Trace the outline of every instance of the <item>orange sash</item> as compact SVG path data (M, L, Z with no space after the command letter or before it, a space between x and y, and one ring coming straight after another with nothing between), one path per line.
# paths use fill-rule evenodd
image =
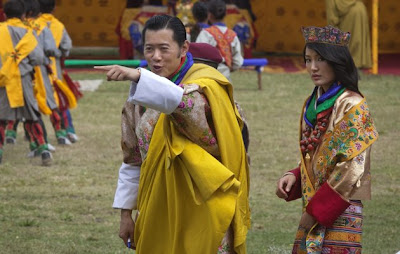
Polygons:
M222 56L225 60L226 65L230 68L232 67L232 53L231 44L233 41L236 35L236 33L232 30L228 28L225 33L223 33L215 26L211 26L211 27L204 29L207 31L213 36L217 43L217 47Z

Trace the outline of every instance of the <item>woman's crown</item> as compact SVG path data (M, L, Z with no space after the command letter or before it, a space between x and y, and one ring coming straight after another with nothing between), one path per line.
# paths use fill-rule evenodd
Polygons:
M343 32L337 28L334 27L329 25L330 26L322 27L312 27L314 26L306 27L302 27L301 30L306 43L324 43L341 46L347 46L350 40L350 36L351 36L349 32Z

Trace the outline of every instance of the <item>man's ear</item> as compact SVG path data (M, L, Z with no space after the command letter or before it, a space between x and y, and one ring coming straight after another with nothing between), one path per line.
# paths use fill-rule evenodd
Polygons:
M186 55L189 49L189 43L190 45L189 41L185 40L185 41L182 46L181 49L181 57L187 56Z

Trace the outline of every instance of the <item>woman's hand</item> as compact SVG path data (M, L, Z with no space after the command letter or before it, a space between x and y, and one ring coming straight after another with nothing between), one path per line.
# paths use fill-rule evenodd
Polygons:
M130 239L130 248L135 249L134 240L134 232L135 224L132 218L132 210L121 209L121 214L120 229L119 236L124 242L127 247L129 247L128 244L128 239Z
M312 216L306 212L304 212L302 216L300 221L300 225L299 227L304 229L305 231L309 231L317 221L315 220L313 216Z
M117 65L108 65L106 66L94 66L95 69L107 71L107 80L110 81L123 81L128 80L136 82L138 82L140 77L140 70Z
M280 198L284 199L288 198L288 194L286 193L290 192L291 188L292 188L296 181L296 179L295 175L290 173L285 175L279 179L277 184L276 195Z

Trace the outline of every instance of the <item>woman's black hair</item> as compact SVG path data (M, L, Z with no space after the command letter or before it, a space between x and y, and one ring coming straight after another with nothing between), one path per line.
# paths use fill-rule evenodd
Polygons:
M339 82L348 89L359 93L358 84L359 77L358 72L353 59L351 55L347 46L338 46L330 44L324 43L306 43L303 52L303 57L305 62L305 52L307 48L314 50L324 59L331 65L334 71L335 77L335 81Z
M208 2L208 11L213 15L215 19L220 20L221 20L225 17L226 13L226 3L222 0L212 0Z
M39 0L40 6L40 12L43 13L50 13L54 10L55 6L55 0Z
M194 19L198 22L206 23L208 16L208 9L206 3L199 1L195 3L194 4L192 8L192 12Z
M8 19L11 18L17 18L21 19L22 17L25 13L25 6L23 2L18 0L8 0L4 5L3 10Z
M145 23L145 25L142 34L142 38L143 46L145 43L145 34L147 30L156 31L164 29L169 29L173 31L173 40L178 43L179 47L182 47L184 43L186 40L186 31L185 27L180 19L176 17L174 17L167 15L157 15L152 17Z

